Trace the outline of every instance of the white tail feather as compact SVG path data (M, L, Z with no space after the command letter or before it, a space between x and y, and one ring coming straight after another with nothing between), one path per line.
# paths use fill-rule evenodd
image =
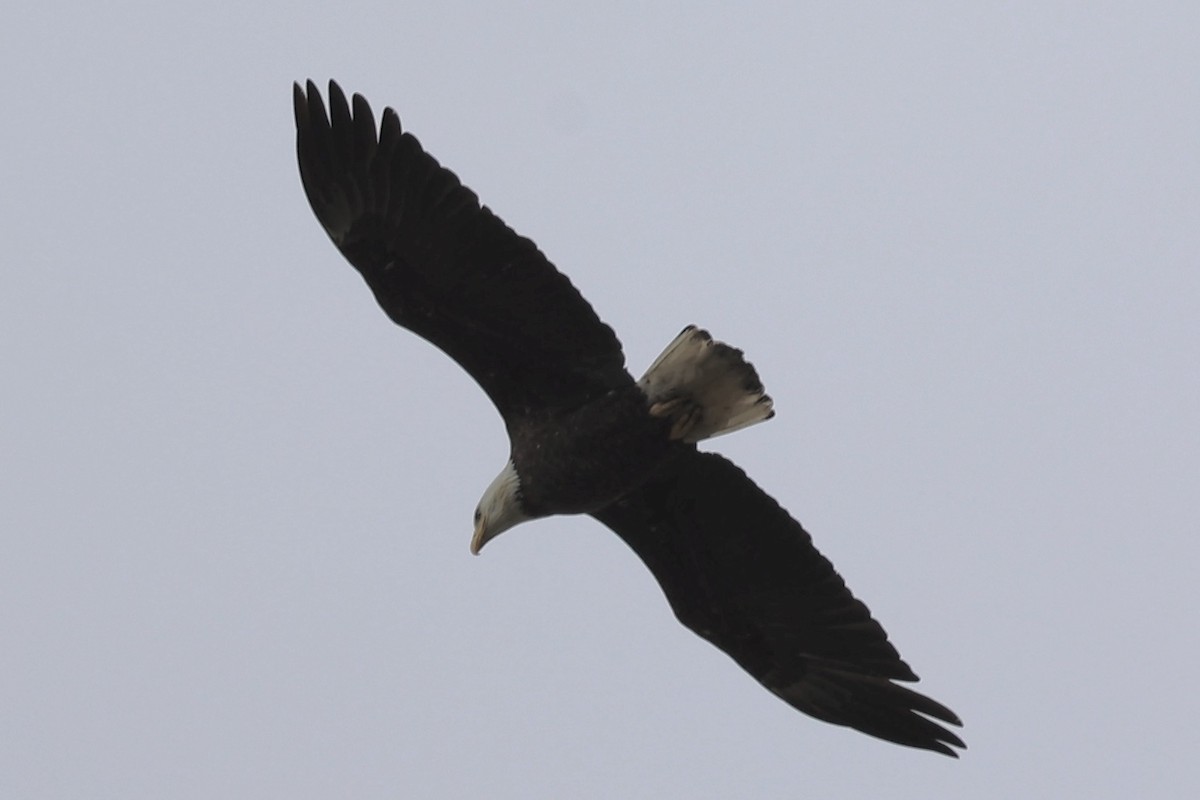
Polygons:
M647 396L651 414L672 420L671 438L691 443L732 432L772 417L774 413L771 398L766 394L754 368L744 359L741 351L712 339L711 335L693 325L684 329L653 363L638 384Z

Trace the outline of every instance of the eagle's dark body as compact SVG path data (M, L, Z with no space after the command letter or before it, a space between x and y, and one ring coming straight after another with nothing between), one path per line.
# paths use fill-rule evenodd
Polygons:
M736 350L686 328L638 382L626 371L620 342L569 282L527 239L515 234L424 150L388 108L378 128L367 102L356 94L351 101L331 82L328 114L315 84L294 91L299 166L306 194L320 222L346 258L359 270L389 318L430 341L463 366L491 398L505 421L511 441L510 461L480 501L473 550L488 539L481 531L551 514L589 513L618 534L653 572L680 621L724 651L778 697L811 716L899 743L952 755L963 741L940 723L961 724L950 709L895 682L918 680L864 604L854 597L802 527L730 461L698 450L694 442L769 418L771 406L753 369Z
M511 459L521 479L522 500L529 515L537 517L559 514L593 513L602 509L630 490L644 483L670 454L695 450L694 446L669 439L670 420L649 415L645 395L631 380L628 386L611 391L575 409L531 415L514 421L509 427Z

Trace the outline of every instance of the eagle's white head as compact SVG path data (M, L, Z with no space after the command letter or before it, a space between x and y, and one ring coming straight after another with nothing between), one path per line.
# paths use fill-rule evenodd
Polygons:
M520 480L511 458L486 490L474 512L474 532L470 545L472 554L478 555L485 544L507 529L532 518L523 511L520 500Z

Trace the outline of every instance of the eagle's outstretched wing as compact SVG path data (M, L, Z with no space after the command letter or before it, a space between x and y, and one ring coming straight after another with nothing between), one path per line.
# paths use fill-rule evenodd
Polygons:
M864 604L852 595L830 562L816 550L807 531L733 464L720 456L692 451L669 463L656 478L594 515L626 541L650 568L680 621L725 652L776 695L810 716L902 744L956 756L952 747L966 748L961 739L937 721L960 726L959 718L946 706L894 682L918 680Z
M550 409L574 407L611 389L631 383L619 341L564 275L558 272L531 241L513 232L402 128L396 112L385 109L378 133L370 106L357 94L350 104L336 83L330 82L328 115L316 86L310 80L305 88L294 86L297 151L303 186L316 216L344 256L358 269L391 319L433 343L463 366L488 394L505 419Z

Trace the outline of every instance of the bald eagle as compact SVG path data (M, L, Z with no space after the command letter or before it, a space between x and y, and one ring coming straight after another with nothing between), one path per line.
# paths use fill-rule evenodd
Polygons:
M963 741L940 723L962 725L951 709L898 683L918 680L861 601L856 599L801 525L727 459L697 449L697 442L771 418L772 402L742 351L716 341L706 332L690 325L672 341L639 381L626 370L621 344L579 293L529 239L517 235L420 146L389 107L378 125L366 100L356 94L349 103L337 83L330 82L328 112L313 82L293 87L298 160L304 190L316 216L341 253L359 271L388 316L450 355L481 386L503 417L511 443L509 458L474 510L473 554L498 534L524 521L559 514L588 514L613 530L651 569L679 621L726 653L778 697L810 716L893 742L955 756Z

